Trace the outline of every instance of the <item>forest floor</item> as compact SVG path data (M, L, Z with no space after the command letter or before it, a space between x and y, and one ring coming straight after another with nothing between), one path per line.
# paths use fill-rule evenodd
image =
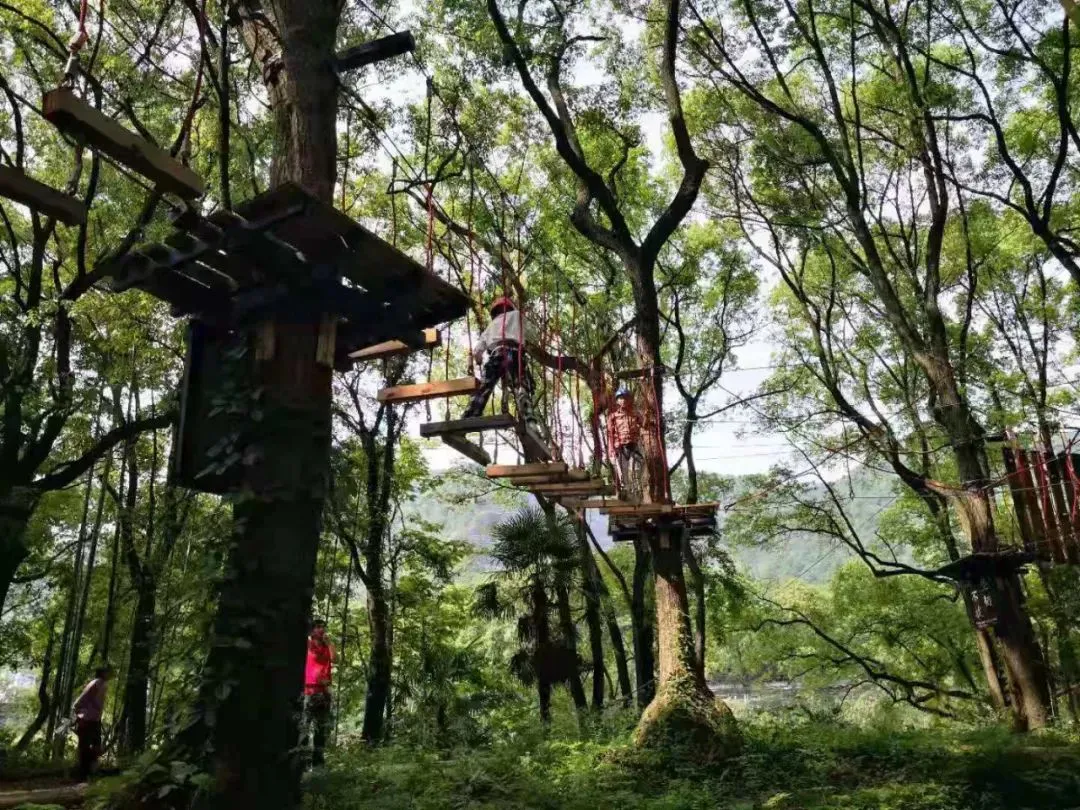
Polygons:
M541 810L854 810L1080 810L1080 740L1058 733L1018 736L996 727L975 730L865 731L828 723L785 725L759 721L744 725L746 752L727 768L703 768L681 763L667 765L629 752L624 734L608 740L575 741L519 735L514 740L488 746L440 751L396 743L373 751L357 746L338 751L328 767L309 778L306 806L310 810L506 810L526 808Z

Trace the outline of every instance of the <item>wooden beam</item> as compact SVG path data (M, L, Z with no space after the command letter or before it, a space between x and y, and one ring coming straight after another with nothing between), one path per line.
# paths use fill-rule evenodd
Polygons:
M568 471L568 465L563 462L548 462L516 465L492 465L487 468L486 472L487 478L512 478L526 476L540 475L548 473L564 473Z
M589 472L584 470L574 470L567 472L554 472L504 479L508 483L514 486L529 487L534 484L587 482L591 479Z
M441 345L441 335L437 329L430 328L422 330L423 340L421 344L415 346L399 340L385 341L348 354L349 359L360 361L371 361L411 354L415 352L438 347Z
M0 165L0 196L5 197L70 226L81 225L87 221L87 208L80 200L33 179L18 169Z
M451 396L471 395L480 389L481 382L474 377L471 376L459 379L389 387L378 391L377 400L381 403L398 403L417 402Z
M646 516L674 514L678 508L672 504L624 504L614 503L606 507L601 508L600 512L615 516Z
M58 88L45 94L42 103L44 116L62 131L153 181L159 189L175 194L185 199L199 198L205 191L205 183L197 174L174 158L166 151L128 130L115 121L80 99L68 88Z
M568 510L574 511L592 509L601 509L613 503L613 501L604 498L594 499L564 498L560 499L561 506Z
M448 435L458 435L489 430L512 428L518 424L516 418L505 414L476 417L440 422L427 423L420 426L420 435L425 438L444 437Z
M612 490L601 480L586 482L576 482L545 484L539 484L529 487L530 491L544 495L566 495L577 494L581 495L592 494L613 494Z
M481 447L465 439L461 435L455 434L447 434L442 437L442 442L466 457L480 465L488 465L492 462L489 454Z
M416 46L415 40L411 32L406 30L349 48L336 56L336 67L339 72L346 72L414 51Z

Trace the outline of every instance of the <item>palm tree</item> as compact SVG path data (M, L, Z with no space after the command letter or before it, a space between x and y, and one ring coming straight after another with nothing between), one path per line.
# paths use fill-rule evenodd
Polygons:
M549 723L552 688L559 683L568 684L579 712L588 708L580 674L583 664L577 653L575 628L570 605L570 593L579 569L573 527L566 518L529 506L516 511L494 527L492 556L501 566L493 579L477 588L474 609L478 615L490 618L508 618L523 608L517 620L519 648L510 661L511 672L526 686L536 685L542 722ZM552 632L552 611L557 617L558 634Z

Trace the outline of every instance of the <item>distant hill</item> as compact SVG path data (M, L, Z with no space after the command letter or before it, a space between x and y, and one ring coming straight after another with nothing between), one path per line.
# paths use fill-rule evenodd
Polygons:
M527 500L528 496L511 496L501 493L476 496L475 483L465 480L444 485L439 492L423 494L412 502L409 512L424 520L442 525L446 536L469 543L481 552L491 546L491 532L497 522ZM804 535L768 548L750 548L741 546L730 549L739 566L757 579L781 579L796 578L813 583L826 582L838 567L850 559L850 552L815 535ZM894 478L864 470L833 484L841 498L854 491L860 497L846 504L849 516L860 535L869 540L874 537L878 516L893 494ZM606 517L594 512L589 512L590 526L603 545L609 548L612 543L608 534ZM750 479L735 476L724 482L732 500L750 492ZM490 568L490 561L481 553L470 566L475 571Z

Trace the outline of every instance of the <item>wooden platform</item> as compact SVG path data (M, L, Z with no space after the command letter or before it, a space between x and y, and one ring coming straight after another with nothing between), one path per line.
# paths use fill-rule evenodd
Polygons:
M554 473L568 473L568 465L563 462L541 462L539 463L529 463L518 465L493 465L487 467L486 474L488 478L516 478Z
M605 482L598 480L592 481L544 484L533 485L528 488L531 492L545 496L574 495L610 495L615 492Z
M114 120L80 99L69 88L58 88L43 95L42 110L45 117L63 132L149 179L161 190L175 194L185 199L195 199L205 194L205 184L202 178L164 150L125 128Z
M61 192L30 177L18 169L0 164L0 196L10 199L46 216L52 217L64 224L72 226L85 224L87 220L87 208L79 199Z
M675 527L693 536L712 535L717 529L716 514L721 504L709 502L698 504L638 504L612 503L599 509L609 516L609 531L614 541L627 541L649 532L654 532L665 527Z
M420 436L426 438L444 437L448 435L459 435L490 430L508 429L517 427L517 421L514 417L504 414L493 415L467 418L441 422L425 423L420 426Z
M507 483L518 487L531 488L535 485L551 483L582 483L590 481L590 473L585 470L570 470L565 472L553 472L530 476L522 476L510 479L504 479Z
M570 511L578 511L592 509L601 509L612 504L618 502L613 499L606 498L586 499L568 497L558 499L561 506Z
M176 231L162 243L143 245L124 257L110 260L106 268L115 292L137 287L173 305L175 312L230 326L243 319L308 318L311 310L322 308L337 315L335 365L342 370L356 362L350 355L390 340L408 344L426 339L423 330L465 316L470 298L339 211L293 184L286 184L238 206L236 212L218 212L205 219L190 211L175 218Z
M471 395L480 389L481 385L480 381L474 377L470 376L460 379L396 386L385 388L378 392L377 399L380 403L404 403L417 402L451 396Z
M385 341L352 353L348 357L352 360L368 362L401 356L441 346L441 335L437 329L424 329L423 334L423 342L419 345L411 345L399 340Z

